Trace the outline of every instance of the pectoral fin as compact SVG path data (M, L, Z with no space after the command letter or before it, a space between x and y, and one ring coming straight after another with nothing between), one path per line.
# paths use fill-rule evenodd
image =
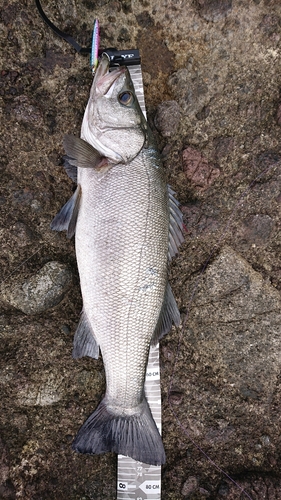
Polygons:
M75 167L100 169L108 165L108 159L100 154L96 149L87 142L82 139L77 137L73 135L65 135L63 141L64 148L66 152L67 156L67 165L65 165L66 170L69 169L69 166Z
M58 214L56 215L51 224L51 229L58 231L67 230L67 237L70 238L74 235L75 231L78 214L81 195L81 188L79 184L76 190L72 196L62 208Z

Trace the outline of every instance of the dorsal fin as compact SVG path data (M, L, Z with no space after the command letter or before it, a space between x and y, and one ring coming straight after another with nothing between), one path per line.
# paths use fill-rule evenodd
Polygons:
M179 247L184 240L183 231L183 216L181 211L179 208L179 203L174 196L175 192L168 184L169 207L170 211L170 218L169 241L169 249L168 254L170 261L178 252Z

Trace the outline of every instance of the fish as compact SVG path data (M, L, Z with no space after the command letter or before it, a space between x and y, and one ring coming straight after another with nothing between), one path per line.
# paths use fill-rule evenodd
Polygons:
M51 228L58 231L66 230L69 238L75 234L75 246L83 303L80 319L74 338L73 355L75 359L86 356L97 359L101 350L106 376L106 388L105 395L95 411L89 416L78 432L72 444L74 450L81 453L92 454L114 452L151 465L165 464L165 452L162 440L145 396L144 385L150 346L157 345L162 336L170 331L173 323L178 326L180 322L180 314L168 278L168 263L178 250L184 239L182 216L175 193L167 183L164 168L151 131L140 107L129 72L126 67L109 68L109 58L103 54L96 70L82 124L80 138L70 135L64 136L65 168L71 179L77 182L77 190L52 221Z

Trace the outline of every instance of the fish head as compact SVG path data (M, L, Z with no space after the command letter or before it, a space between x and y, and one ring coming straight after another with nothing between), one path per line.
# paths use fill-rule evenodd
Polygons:
M109 61L108 57L105 53L101 59L94 78L89 99L82 123L81 133L81 137L88 142L104 156L116 163L127 163L137 156L143 147L147 139L148 134L147 123L140 107L128 69L125 67L120 67L109 70Z

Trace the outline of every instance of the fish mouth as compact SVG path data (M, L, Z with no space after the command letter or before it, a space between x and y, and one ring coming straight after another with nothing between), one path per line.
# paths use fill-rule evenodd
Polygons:
M126 67L119 67L109 72L109 66L110 60L106 53L103 53L94 78L94 87L96 95L101 96L107 94L107 93L113 84L120 76L126 72Z

